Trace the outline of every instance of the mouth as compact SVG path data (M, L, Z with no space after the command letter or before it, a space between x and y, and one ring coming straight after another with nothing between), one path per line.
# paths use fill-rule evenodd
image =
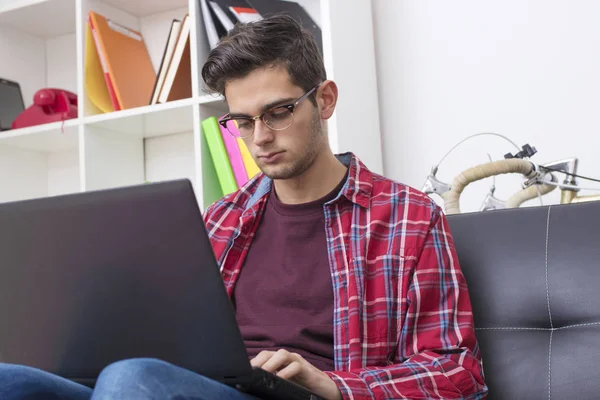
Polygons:
M280 160L283 156L284 151L277 151L279 152L275 152L263 154L258 156L259 159L264 163L269 164L274 163Z

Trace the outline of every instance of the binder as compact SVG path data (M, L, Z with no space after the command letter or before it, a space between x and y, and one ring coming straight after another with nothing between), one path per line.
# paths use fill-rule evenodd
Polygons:
M113 104L114 110L127 109L147 105L153 89L156 77L144 40L139 32L129 29L92 11L89 14L89 22L95 42L97 52L102 64L105 68L104 72L107 86Z
M314 36L321 52L323 54L322 33L320 28L301 5L293 1L255 0L247 0L248 4L258 12L263 17L264 17L270 14L283 13L299 19L303 27L310 31Z
M209 0L199 0L200 2L203 19L204 24L210 48L213 49L217 46L220 38L224 36L227 32L218 19L212 8L209 4Z
M209 4L212 10L213 15L217 17L220 23L227 32L234 28L234 20L230 18L230 14L224 11L216 1L209 0Z
M219 124L221 134L235 178L238 187L241 187L246 184L248 180L248 176L240 151L239 147L236 140L226 128Z
M239 147L242 157L249 179L251 179L259 173L261 172L259 168L252 157L247 147L244 142L242 138L237 138L238 147Z
M215 13L222 23L226 30L230 30L236 22L247 22L256 21L262 19L259 13L245 0L209 0Z
M237 22L248 22L262 19L259 13L245 0L199 0L205 28L210 48L214 49L218 43L219 39L226 35L228 31L232 29Z
M202 183L202 197L204 208L205 209L215 202L222 198L224 194L221 187L215 166L209 148L205 134L200 133L201 143Z
M247 7L232 7L231 10L237 20L242 23L256 22L262 19L262 17L255 9Z
M216 117L209 117L201 122L203 134L205 137L216 172L223 195L226 195L237 190L238 188L223 140L219 126L218 121Z

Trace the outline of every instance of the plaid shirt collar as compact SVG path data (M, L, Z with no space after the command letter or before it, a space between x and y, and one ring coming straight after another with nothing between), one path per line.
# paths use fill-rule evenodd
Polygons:
M364 208L368 208L370 204L374 177L373 173L351 152L335 155L339 161L349 169L348 177L339 194L330 202L336 202L342 196L354 203ZM274 181L263 174L259 174L252 182L247 185L248 191L242 190L250 196L245 204L245 212L253 208L256 204L270 193Z

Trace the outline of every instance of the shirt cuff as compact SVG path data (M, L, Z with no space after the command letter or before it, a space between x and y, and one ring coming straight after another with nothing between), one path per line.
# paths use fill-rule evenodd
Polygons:
M368 385L360 376L351 372L331 371L333 372L325 372L334 382L342 395L343 400L376 400Z

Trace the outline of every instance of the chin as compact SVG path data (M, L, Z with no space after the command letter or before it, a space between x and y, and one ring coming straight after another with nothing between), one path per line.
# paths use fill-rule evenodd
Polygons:
M294 174L291 174L287 171L283 171L271 169L266 169L262 171L266 176L273 180L282 180L289 179L294 177Z
M262 172L271 179L276 180L281 180L290 179L295 177L299 175L293 168L287 167L283 165L277 166L271 166L261 167Z

